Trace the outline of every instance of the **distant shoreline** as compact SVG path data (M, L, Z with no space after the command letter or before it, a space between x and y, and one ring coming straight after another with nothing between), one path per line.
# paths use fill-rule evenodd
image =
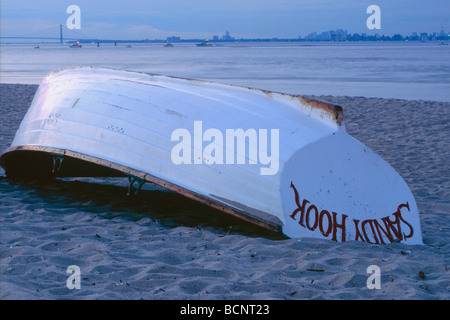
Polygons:
M384 37L384 36L378 39L362 40L318 40L279 38L266 38L223 40L210 40L208 41L214 44L247 43L264 42L277 42L300 43L427 43L448 45L449 40L425 40L427 41L404 39L393 39L390 37ZM138 44L165 43L169 42L174 44L181 43L201 43L206 39L182 39L178 41L173 41L173 42L161 39L157 39L149 40L151 39L135 40L117 40L95 39L82 39L78 40L72 39L65 39L64 44L69 44L77 41L82 44L98 43L121 44L125 44L134 43ZM4 39L8 39L10 37L0 37L0 45L15 44L60 44L60 41L45 42L41 41L13 42L4 42Z

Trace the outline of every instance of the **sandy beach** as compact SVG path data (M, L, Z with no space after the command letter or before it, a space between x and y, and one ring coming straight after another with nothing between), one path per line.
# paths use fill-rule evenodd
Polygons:
M126 179L68 179L52 183L18 182L7 179L0 168L0 261L0 299L138 299L213 300L244 299L257 300L343 299L424 300L433 299L446 300L450 298L450 114L450 103L429 101L335 96L320 96L315 98L343 106L347 132L380 155L399 172L411 188L419 207L424 246L409 246L399 243L381 246L357 242L335 243L327 240L309 239L286 239L249 225L175 194L148 186L135 198L126 197ZM37 88L35 85L0 84L0 109L1 117L0 150L8 148ZM70 275L66 270L71 264L80 267L81 289L69 289L66 282ZM380 289L369 289L366 282L370 276L366 269L373 265L378 266L381 274Z

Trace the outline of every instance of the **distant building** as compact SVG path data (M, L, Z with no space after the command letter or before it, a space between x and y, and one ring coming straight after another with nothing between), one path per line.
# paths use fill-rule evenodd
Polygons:
M222 36L221 40L227 41L231 41L236 39L235 38L230 36L229 30L228 32L227 30L224 36Z
M317 40L317 33L315 32L313 32L309 34L305 37L305 40L309 41L313 41Z
M171 43L176 42L180 42L181 40L181 38L180 37L172 36L171 37L167 37L167 41Z
M445 31L443 27L441 27L441 29L437 37L438 40L446 40L447 37L446 36Z
M347 39L347 31L345 30L340 29L336 30L336 37L335 41L346 41Z
M305 40L310 41L338 41L336 42L343 41L347 41L348 37L348 34L346 30L339 29L337 30L332 30L324 32L318 34L315 32L311 33L305 37Z
M420 35L421 41L425 42L426 41L428 40L428 33L421 33Z
M414 41L418 41L419 39L419 34L418 36L417 32L413 32L411 35L409 40Z
M328 32L323 32L315 38L317 39L315 40L324 41L331 41L333 37L334 33L334 31L326 31Z

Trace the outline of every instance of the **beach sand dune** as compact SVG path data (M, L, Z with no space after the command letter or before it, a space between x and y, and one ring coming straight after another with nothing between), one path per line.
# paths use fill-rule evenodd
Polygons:
M409 185L418 202L424 242L424 246L409 246L399 243L381 246L358 242L336 243L327 240L309 239L286 239L251 226L177 195L147 185L137 197L126 197L126 181L122 179L68 179L51 183L21 182L8 180L0 168L0 263L0 299L293 299L450 299L450 229L449 225L450 205L450 103L355 97L322 96L317 98L343 106L348 132L378 153L396 169ZM8 148L38 86L0 84L0 105L1 121L0 150ZM67 268L73 264L80 268L81 289L69 289ZM369 289L366 284L370 275L367 270L370 265L378 266L381 274L380 289Z

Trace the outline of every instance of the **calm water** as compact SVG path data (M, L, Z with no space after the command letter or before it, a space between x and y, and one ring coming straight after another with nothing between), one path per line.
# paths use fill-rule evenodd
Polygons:
M80 49L73 49L66 45L40 45L40 49L34 49L34 45L1 45L1 83L40 83L45 74L59 68L84 65L115 68L209 80L295 94L312 95L338 95L450 101L450 46L431 43L236 43L212 47L197 47L191 44L176 44L169 49L160 44L132 44L130 48L125 44L120 44L114 48L113 44L85 45Z

